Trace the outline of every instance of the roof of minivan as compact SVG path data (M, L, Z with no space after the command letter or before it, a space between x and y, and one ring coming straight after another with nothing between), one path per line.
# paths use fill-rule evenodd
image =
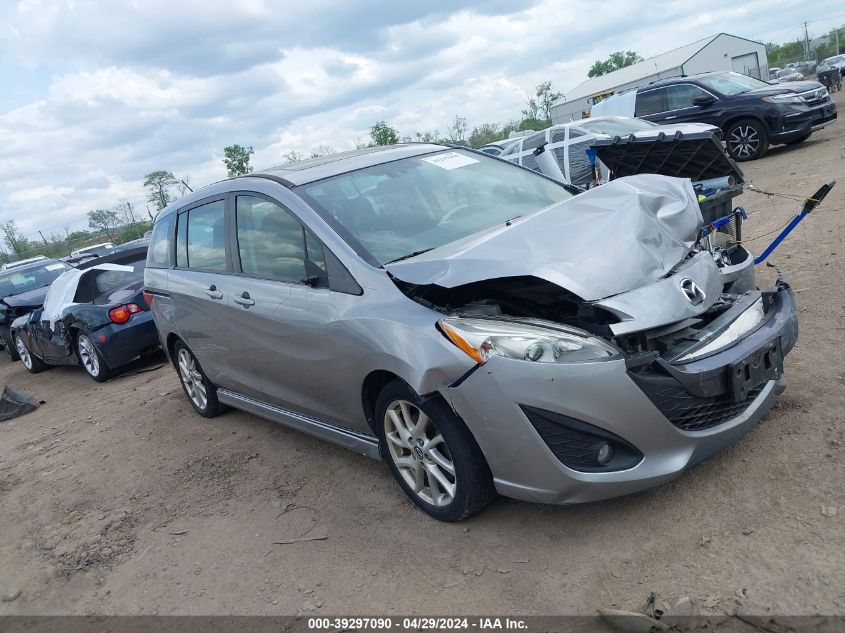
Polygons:
M317 181L340 174L404 158L440 151L450 146L422 143L407 143L358 149L319 157L294 163L276 166L251 173L240 177L245 178L257 176L272 176L283 179L291 186L296 186Z
M288 187L294 187L368 167L410 157L451 149L468 149L453 146L423 143L406 143L401 144L364 148L323 156L294 163L271 167L202 187L162 209L156 217L156 221L171 214L175 210L186 206L209 195L207 189L223 183L253 178L267 178L275 180Z

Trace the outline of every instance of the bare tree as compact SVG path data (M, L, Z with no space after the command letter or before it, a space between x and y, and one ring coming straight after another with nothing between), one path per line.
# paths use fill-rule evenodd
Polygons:
M190 184L191 180L190 175L185 175L184 177L176 179L178 180L176 187L180 197L184 197L189 192L193 193L193 189Z
M466 145L467 123L466 118L457 114L452 123L447 128L448 139L451 143L463 145Z
M305 156L295 150L292 150L282 155L286 162L286 164L291 164L300 162L305 159Z
M332 146L324 144L321 144L311 150L310 158L315 158L319 157L333 154L337 153L335 149Z

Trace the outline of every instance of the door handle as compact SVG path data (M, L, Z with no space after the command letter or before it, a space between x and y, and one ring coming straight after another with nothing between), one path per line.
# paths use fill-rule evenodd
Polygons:
M223 298L223 292L217 289L215 285L211 285L210 287L206 289L206 293L210 298L214 299L219 300Z
M672 116L668 116L663 119L665 120L669 120L677 118L678 115L674 115Z
M244 306L246 308L255 304L255 300L252 300L248 292L244 291L240 296L236 296L233 300L240 305Z

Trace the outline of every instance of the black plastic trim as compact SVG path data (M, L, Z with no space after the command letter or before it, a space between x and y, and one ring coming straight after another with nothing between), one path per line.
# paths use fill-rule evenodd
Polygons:
M583 421L564 415L525 405L519 405L525 416L558 460L570 469L582 472L612 472L631 469L642 461L643 455L637 448L622 438L606 430ZM605 443L609 443L613 449L612 457L608 463L602 465L595 457L599 447Z

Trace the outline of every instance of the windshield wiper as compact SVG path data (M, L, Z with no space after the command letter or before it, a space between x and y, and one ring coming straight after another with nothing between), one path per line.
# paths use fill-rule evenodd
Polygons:
M416 251L406 255L404 255L395 259L385 262L385 265L408 259L428 252L433 250L433 246L432 248L428 248Z

